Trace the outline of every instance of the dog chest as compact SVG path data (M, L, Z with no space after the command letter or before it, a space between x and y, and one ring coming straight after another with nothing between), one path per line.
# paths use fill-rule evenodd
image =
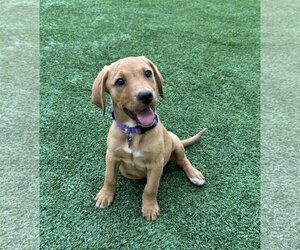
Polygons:
M135 158L139 158L143 157L143 154L139 151L132 150L132 149L127 146L129 145L125 145L123 148L123 150L127 156L129 155L132 159L132 157Z
M125 163L128 165L134 166L143 165L143 163L145 160L145 154L144 154L140 151L132 149L133 148L128 147L128 145L125 145L125 146L117 148L118 149L114 150L114 155L116 159Z

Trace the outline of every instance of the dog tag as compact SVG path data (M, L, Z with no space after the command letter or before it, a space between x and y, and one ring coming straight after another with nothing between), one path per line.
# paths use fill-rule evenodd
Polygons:
M128 146L130 148L132 144L133 138L133 136L132 138L128 132L127 136Z

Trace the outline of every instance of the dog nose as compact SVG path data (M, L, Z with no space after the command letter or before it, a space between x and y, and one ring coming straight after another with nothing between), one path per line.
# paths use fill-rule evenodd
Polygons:
M151 91L141 91L138 95L137 97L138 101L142 103L147 105L147 104L151 103L151 102L153 99L153 95Z

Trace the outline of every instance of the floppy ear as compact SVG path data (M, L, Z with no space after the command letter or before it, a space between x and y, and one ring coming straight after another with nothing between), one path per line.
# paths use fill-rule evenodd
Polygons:
M96 106L100 107L103 111L104 114L105 112L105 90L107 78L108 78L109 66L105 66L99 73L95 80L94 81L92 88L92 101Z
M163 84L164 80L161 74L155 64L150 60L143 56L142 55L142 59L146 61L151 67L154 73L154 77L155 77L158 89L159 94L163 99Z

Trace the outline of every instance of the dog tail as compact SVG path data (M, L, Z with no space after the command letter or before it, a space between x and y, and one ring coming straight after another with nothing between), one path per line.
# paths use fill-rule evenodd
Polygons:
M203 129L195 135L194 136L184 140L181 140L181 142L185 148L186 147L189 146L196 142L196 141L200 139L200 138L204 133L207 129L208 128L205 128Z

